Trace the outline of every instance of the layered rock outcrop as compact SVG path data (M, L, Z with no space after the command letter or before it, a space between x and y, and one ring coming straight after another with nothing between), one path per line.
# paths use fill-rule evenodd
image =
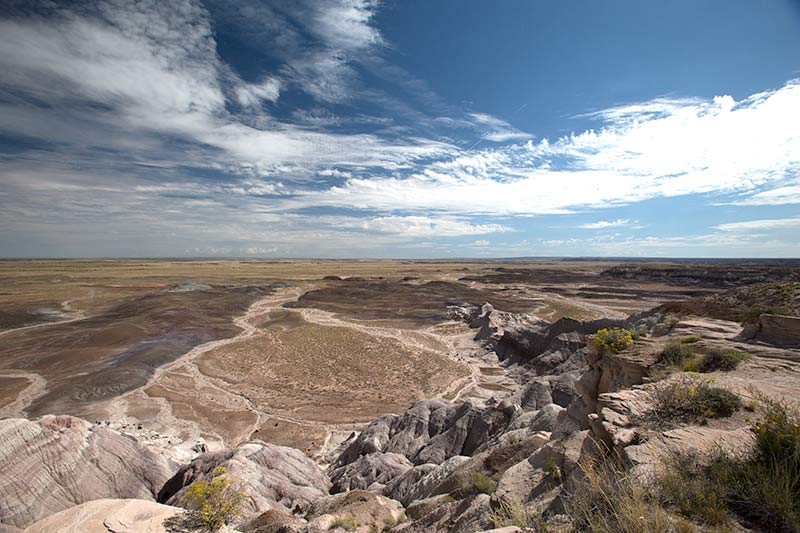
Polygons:
M745 335L749 340L753 340L785 348L800 348L800 317L768 314L762 314L759 318L757 324L748 328L749 330Z
M78 504L102 498L129 498L154 500L158 491L178 467L167 458L153 451L131 438L71 416L45 416L37 420L13 419L0 420L0 471L4 480L0 485L0 523L21 527Z
M324 471L313 461L297 449L270 444L249 443L232 449L202 454L181 469L166 482L158 493L158 501L172 505L178 505L190 484L201 479L210 479L217 467L224 467L229 475L236 480L239 489L247 494L240 517L243 522L268 510L275 509L288 512L300 512L308 509L311 503L328 494L331 484Z

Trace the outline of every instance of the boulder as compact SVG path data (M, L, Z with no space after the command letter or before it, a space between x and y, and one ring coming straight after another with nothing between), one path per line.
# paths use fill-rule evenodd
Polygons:
M551 403L543 406L537 411L522 412L513 418L507 429L510 431L524 429L529 432L548 431L553 431L559 414L564 408L555 404Z
M441 466L430 463L415 466L390 482L386 487L384 494L396 500L400 501L403 505L407 505L416 498L415 490L420 480Z
M499 408L483 407L469 400L461 405L447 422L446 429L439 434L430 439L429 443L417 454L414 460L419 464L425 462L440 463L447 459L456 455L472 455L480 446L494 435L503 431L514 414L513 410L504 408L502 403Z
M77 505L36 522L25 529L25 533L168 533L175 530L169 528L170 519L179 521L185 510L150 501L133 499L99 499Z
M438 465L421 465L399 477L387 487L387 494L393 498L401 501L404 505L408 505L415 501L430 496L434 490L438 486L460 465L469 460L467 456L455 456ZM410 481L409 477L416 477L420 472L424 472L418 479Z
M398 418L392 429L392 433L387 446L387 451L403 454L410 459L414 458L423 447L427 445L431 437L442 432L450 419L456 411L455 407L444 401L421 401L415 403Z
M318 500L311 506L306 516L312 526L319 524L321 518L327 522L327 517L332 516L344 518L350 517L354 519L360 530L367 531L374 527L382 527L402 521L404 517L404 511L402 505L397 501L362 490L356 490L328 496Z
M335 493L359 489L366 489L375 483L385 485L394 479L400 476L412 468L413 464L404 456L396 453L374 453L360 457L351 463L340 467L331 469L330 474L332 485L331 491Z
M478 315L470 320L469 327L478 330L473 340L480 341L487 347L493 347L502 337L504 333L504 327L513 315L495 310L493 306L489 303L485 303L481 308Z
M434 532L461 533L472 533L493 527L489 513L491 497L485 494L477 494L458 501L448 501L444 499L439 500L440 505L434 506L432 510L413 521L403 524L392 529L393 532L411 533L430 533Z
M553 402L549 380L542 378L538 378L525 386L523 390L521 400L521 405L524 410L536 410L540 409L544 406Z
M757 329L753 336L754 340L785 348L800 348L800 317L768 314L764 314L760 316Z
M21 527L78 504L102 498L126 498L154 500L158 490L178 467L170 459L142 445L133 438L71 416L45 416L37 420L13 419L0 420L0 469L3 473L3 481L0 485L0 523Z
M306 521L282 510L273 509L263 513L250 521L241 528L243 533L300 533L305 529Z
M551 389L551 395L554 403L562 407L567 407L579 394L576 390L575 384L580 377L580 372L565 373L550 381Z
M554 403L543 406L530 421L528 428L529 430L534 432L543 431L553 431L559 414L564 408Z
M393 426L398 418L397 415L385 415L371 422L368 427L353 439L348 439L348 444L342 453L338 456L335 466L342 466L355 461L358 457L372 453L381 452L385 451L389 441L389 436Z
M512 466L528 457L542 447L549 440L549 434L542 433L512 444L506 444L486 452L480 453L459 464L437 485L432 489L431 494L455 493L462 490L462 486L469 485L474 474L479 473L496 479Z
M203 454L179 470L163 487L158 496L158 502L178 505L188 486L199 479L212 479L215 468L223 466L246 496L240 519L244 522L271 509L286 511L304 510L314 501L326 495L331 485L325 473L316 463L294 448L260 443L247 443L232 449Z

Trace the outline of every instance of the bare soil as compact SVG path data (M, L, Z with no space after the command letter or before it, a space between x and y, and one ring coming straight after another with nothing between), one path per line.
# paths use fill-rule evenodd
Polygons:
M698 283L668 267L669 275L631 270L611 275L612 262L295 261L222 260L218 261L130 261L0 261L0 416L35 416L50 413L109 419L127 428L142 426L149 439L172 447L178 441L187 455L202 436L213 449L255 439L299 447L315 457L376 416L402 410L416 399L486 397L513 386L498 363L486 362L472 330L452 319L450 308L490 303L497 309L553 320L566 316L583 319L625 315L665 303L716 296L721 289L713 283ZM747 280L761 275L748 266ZM786 269L766 272L785 275Z

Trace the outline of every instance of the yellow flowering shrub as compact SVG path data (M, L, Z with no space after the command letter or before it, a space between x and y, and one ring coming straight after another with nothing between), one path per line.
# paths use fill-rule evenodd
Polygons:
M634 341L632 332L623 328L602 328L595 334L594 341L594 345L601 353L606 350L610 350L615 353L619 353L632 345Z
M211 480L199 480L191 484L182 498L181 502L196 513L199 520L204 526L212 530L218 529L237 516L242 503L246 497L245 493L234 488L234 479L229 476L224 467L218 467L213 473Z

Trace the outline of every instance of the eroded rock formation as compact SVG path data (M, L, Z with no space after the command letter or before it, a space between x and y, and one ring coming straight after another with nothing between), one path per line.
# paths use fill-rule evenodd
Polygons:
M328 478L320 467L300 451L293 448L268 444L248 443L233 449L202 454L179 470L173 477L166 482L158 493L158 501L172 505L180 505L182 496L193 482L202 479L210 479L217 467L224 467L229 475L237 481L238 488L247 494L240 518L242 522L271 509L292 512L304 511L315 501L328 493L331 485Z
M158 491L177 468L169 459L147 448L131 438L71 416L45 416L37 420L15 419L0 420L0 471L4 480L0 485L0 523L23 527L50 515L78 504L102 498L129 498L154 500Z

